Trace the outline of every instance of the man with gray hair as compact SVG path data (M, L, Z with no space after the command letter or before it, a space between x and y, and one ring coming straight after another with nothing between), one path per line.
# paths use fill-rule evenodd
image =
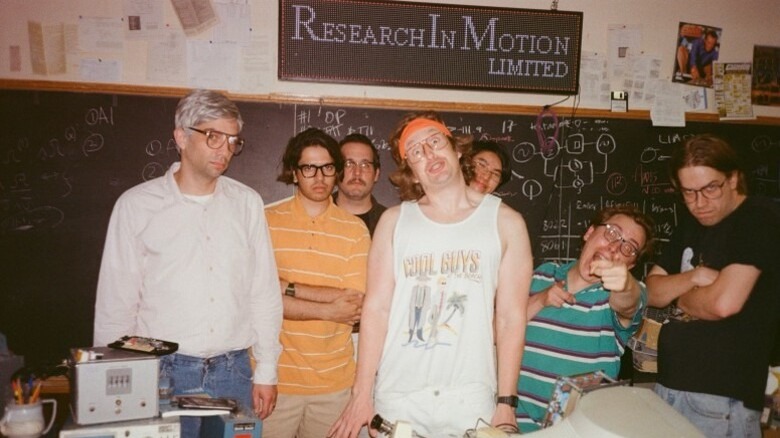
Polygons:
M222 94L207 90L194 90L180 101L176 111L174 136L182 161L173 164L164 176L145 182L126 191L117 201L110 220L98 282L94 327L94 344L103 346L125 335L136 335L172 341L179 344L178 353L161 357L160 375L173 378L174 394L205 394L236 399L247 414L253 411L262 419L274 410L277 394L277 362L281 349L279 338L282 316L281 292L262 199L256 191L228 177L222 176L234 155L241 152L245 141L239 136L243 122L237 106ZM195 437L200 435L200 418L182 417L182 437ZM250 346L257 364L253 374L248 351Z

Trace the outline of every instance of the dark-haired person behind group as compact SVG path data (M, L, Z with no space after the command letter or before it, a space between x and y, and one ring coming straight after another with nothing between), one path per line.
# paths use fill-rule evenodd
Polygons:
M381 164L378 152L372 141L365 135L358 133L352 133L343 138L339 144L344 161L344 169L338 183L338 191L333 195L334 201L338 206L359 217L366 224L372 236L381 215L387 208L378 202L372 194L373 189L380 176Z
M663 307L673 302L692 319L687 321L672 320L662 326L658 344L658 376L656 392L702 431L707 437L736 436L761 437L759 417L764 403L764 392L771 353L778 343L777 334L780 321L780 264L777 253L780 246L780 215L776 204L766 198L748 195L744 173L740 168L737 153L727 142L711 135L700 135L687 140L676 148L669 161L672 180L682 197L690 216L684 216L657 264L648 274L647 281L650 306Z
M509 155L498 142L482 140L473 142L470 151L461 158L461 163L464 168L464 173L467 179L469 187L481 193L493 193L510 179L511 173L511 168Z
M631 204L603 209L595 216L583 237L584 242L579 259L563 264L548 262L537 267L534 272L528 308L528 323L525 348L518 387L519 403L517 410L517 423L522 433L539 429L553 391L556 377L603 371L612 378L617 378L627 341L638 329L647 300L646 287L631 275L630 271L644 255L652 252L654 226L651 219Z

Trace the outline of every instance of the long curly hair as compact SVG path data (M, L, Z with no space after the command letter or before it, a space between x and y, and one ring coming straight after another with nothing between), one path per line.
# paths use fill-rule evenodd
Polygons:
M397 125L389 140L391 148L391 154L397 165L397 169L390 174L389 178L392 184L398 188L399 192L399 197L404 201L413 201L418 200L423 197L425 193L421 185L417 182L412 170L405 159L400 156L399 147L400 138L407 125L412 121L419 118L426 118L447 125L436 111L428 111L415 112L406 114ZM468 154L472 141L471 135L454 134L447 137L448 141L452 144L455 150L463 155ZM470 175L464 175L464 182L470 179Z

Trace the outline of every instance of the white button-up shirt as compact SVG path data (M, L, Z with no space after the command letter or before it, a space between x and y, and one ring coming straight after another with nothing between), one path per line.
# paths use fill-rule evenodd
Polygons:
M179 343L179 353L205 358L252 346L257 365L253 383L276 384L278 356L281 350L279 335L282 318L281 292L262 199L256 191L228 177L219 177L213 197L202 204L182 195L173 176L181 164L175 163L163 177L148 181L126 191L117 201L110 220L99 277L95 312L94 345L105 345L125 335L140 335Z

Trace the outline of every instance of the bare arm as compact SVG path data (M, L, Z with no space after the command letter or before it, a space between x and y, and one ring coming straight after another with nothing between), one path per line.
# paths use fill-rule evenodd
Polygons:
M360 293L360 291L330 287L320 286L313 286L296 282L295 287L295 298L310 301L322 303L328 303L333 301L341 296L345 293ZM284 291L290 283L284 280L280 280L281 289Z
M499 211L498 225L502 243L503 251L499 269L498 286L496 294L496 312L495 319L498 375L498 396L513 395L517 393L517 385L524 346L527 315L528 298L533 267L533 260L526 226L522 216L503 203ZM515 411L510 405L498 404L491 425L515 424Z
M356 438L361 427L369 422L374 414L372 391L383 349L388 326L388 322L395 285L393 266L393 256L392 237L399 216L400 208L396 206L389 209L383 214L375 230L373 242L369 251L368 266L368 285L363 310L356 377L352 390L351 399L339 418L330 429L328 436L340 438Z
M722 269L714 282L708 285L694 288L680 296L678 303L678 307L693 317L708 320L716 320L728 317L741 311L762 272L753 265L731 264Z
M718 271L704 266L698 266L692 270L677 274L670 275L660 265L655 265L648 274L646 281L648 292L648 305L655 307L665 307L682 295L695 287L707 286L713 283L718 276Z
M323 320L346 324L353 324L359 320L363 301L363 293L357 290L315 286L300 284L295 284L295 297L284 296L284 318L292 320ZM286 289L288 282L281 279L282 290Z
M529 297L527 312L527 319L530 320L540 312L544 307L551 306L559 308L562 307L564 303L570 304L574 304L576 300L574 295L568 292L563 289L563 282L557 281L545 290Z

